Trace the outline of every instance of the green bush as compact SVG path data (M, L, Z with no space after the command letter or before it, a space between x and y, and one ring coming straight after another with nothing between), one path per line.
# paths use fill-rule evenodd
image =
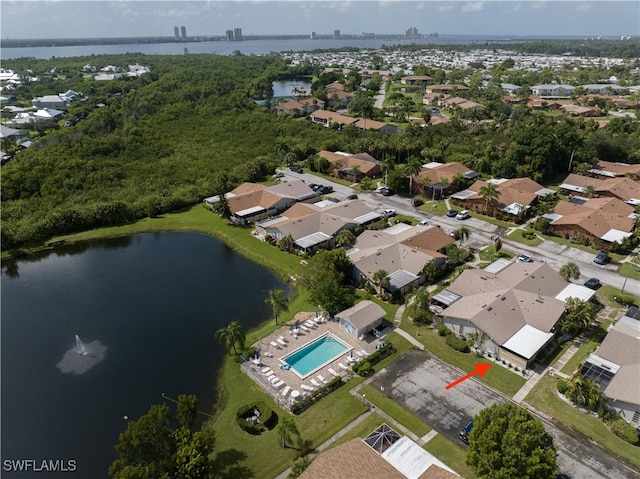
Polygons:
M470 351L469 347L466 342L458 338L454 334L449 334L445 336L445 341L447 345L456 350L466 353Z
M611 424L611 429L614 434L624 441L634 445L638 444L639 438L636 428L624 420L622 419L618 419Z
M386 342L384 345L366 357L352 365L352 370L359 375L364 375L360 373L361 367L366 363L370 364L368 365L369 370L371 367L390 355L397 351L390 342Z
M557 390L562 394L564 394L567 388L567 384L566 380L562 379L558 379L556 383Z
M615 297L615 301L624 306L630 306L634 304L635 300L634 296L625 294L623 294L623 295Z
M274 424L276 416L271 408L264 401L258 401L248 405L244 405L239 408L236 414L236 421L241 428L246 432L256 435L260 434L266 429L270 429L276 424ZM256 409L260 412L259 423L254 424L246 419L252 416L255 409Z
M365 362L358 363L359 365L357 372L359 375L365 377L370 375L371 369L371 363L367 361L363 361Z
M297 415L303 412L316 402L345 384L342 380L342 377L338 376L333 379L326 385L314 391L301 401L294 403L291 407L291 411L293 414Z
M440 336L447 336L452 334L452 332L447 326L443 324L439 324L437 328L437 331Z

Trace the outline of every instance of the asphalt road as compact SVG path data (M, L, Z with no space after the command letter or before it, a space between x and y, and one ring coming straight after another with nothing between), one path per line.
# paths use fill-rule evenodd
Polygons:
M409 351L384 371L377 375L372 385L419 417L439 433L464 447L458 436L459 431L476 415L484 408L494 404L510 401L510 399L475 379L468 380L446 391L445 386L466 373L434 357L429 352ZM559 471L574 479L640 479L640 471L634 470L591 443L588 439L572 430L562 428L541 417L545 429L554 436L554 441L559 453L558 457Z
M389 208L393 209L398 213L418 219L425 219L440 226L447 232L451 232L463 225L470 230L469 240L464 244L477 249L493 243L493 237L500 236L504 248L531 256L536 261L542 261L548 263L557 271L569 261L576 263L579 267L581 273L580 284L590 278L596 277L604 284L612 286L635 295L640 295L640 281L622 276L616 273L618 265L613 263L602 266L593 263L594 254L551 241L545 241L537 246L530 246L509 240L505 237L506 229L472 217L463 221L458 220L444 216L432 215L418 210L410 205L410 199L396 195L385 197L376 193L367 193L336 183L324 179L309 173L298 174L283 168L286 177L301 179L309 183L317 183L334 186L334 192L330 196L342 201L349 195L355 193L369 206L381 212Z

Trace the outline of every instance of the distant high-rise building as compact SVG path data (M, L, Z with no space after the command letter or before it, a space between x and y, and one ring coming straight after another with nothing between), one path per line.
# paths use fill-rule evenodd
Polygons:
M405 37L415 37L419 35L418 30L416 27L409 27L409 28L405 30Z
M183 41L186 41L187 39L186 27L185 26L181 26L181 37Z
M340 34L341 34L340 30L334 30L333 34L333 38L336 39L340 39Z
M316 32L314 31L312 31L310 37L310 39L316 39L317 37Z
M234 31L230 29L225 31L225 37L226 41L234 41Z
M174 29L174 37L176 41L179 41L180 39L179 27L177 26L175 26Z
M234 28L234 40L237 41L241 41L243 40L242 33L242 29L240 28Z

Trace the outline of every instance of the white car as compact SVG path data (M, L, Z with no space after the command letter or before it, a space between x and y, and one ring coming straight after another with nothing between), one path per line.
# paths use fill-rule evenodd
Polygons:
M425 220L423 220L418 223L419 226L425 226L429 225L429 221Z
M517 257L517 261L520 262L533 262L533 259L529 256L525 254L522 254Z
M462 210L457 214L455 218L459 220L464 220L469 218L470 216L467 210Z
M392 209L387 209L383 211L383 215L387 217L391 217L396 216L396 211Z

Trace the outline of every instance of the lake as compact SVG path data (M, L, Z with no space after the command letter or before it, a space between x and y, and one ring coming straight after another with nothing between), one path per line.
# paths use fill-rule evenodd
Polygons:
M162 392L172 399L181 394L197 394L201 411L210 412L214 406L217 374L225 353L214 338L215 331L234 320L241 322L247 330L260 324L271 316L270 308L264 301L269 289L286 287L273 273L241 256L215 239L202 235L186 233L148 234L65 247L4 264L1 278L2 440L3 467L7 459L25 459L75 461L76 473L8 473L4 467L2 477L41 478L71 476L87 478L108 477L107 469L115 457L114 447L126 425L124 416L134 419L147 412L149 405L163 403ZM100 350L101 360L94 354L92 367L82 374L59 367L64 357L79 364L84 358L74 353L76 333L90 353Z

